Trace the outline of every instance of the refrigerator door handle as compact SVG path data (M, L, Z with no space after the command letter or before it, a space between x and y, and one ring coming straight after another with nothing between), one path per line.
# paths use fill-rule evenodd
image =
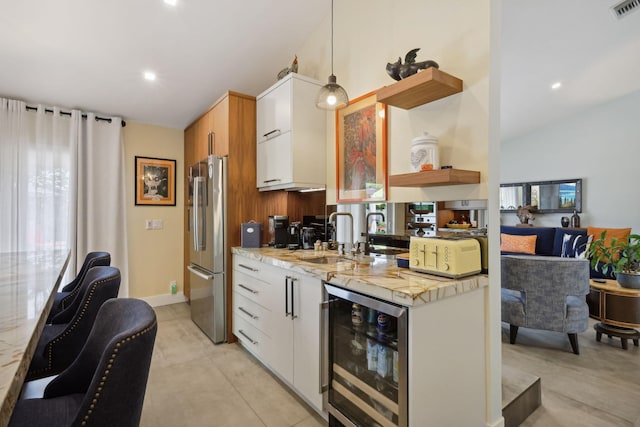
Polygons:
M213 279L213 275L207 274L191 266L187 266L187 268L189 271L197 276L202 278L206 280L211 280Z
M193 182L193 210L192 214L193 214L192 218L193 226L193 239L194 251L198 251L199 247L198 226L198 202L199 194L197 178L195 178Z

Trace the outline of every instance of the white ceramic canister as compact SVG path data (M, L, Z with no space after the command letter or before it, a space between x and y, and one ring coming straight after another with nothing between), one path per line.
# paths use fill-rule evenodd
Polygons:
M421 171L421 165L426 164L432 164L434 170L439 169L439 162L438 139L434 136L424 132L422 136L419 136L413 139L411 145L411 155L410 162L412 171L417 172Z

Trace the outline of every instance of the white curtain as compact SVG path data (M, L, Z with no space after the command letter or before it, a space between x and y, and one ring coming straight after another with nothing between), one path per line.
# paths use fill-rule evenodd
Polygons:
M120 268L123 277L120 290L120 296L128 296L124 177L124 150L121 135L121 119L111 117L111 123L95 120L95 115L87 114L86 120L82 118L82 112L73 109L70 114L61 114L60 109L38 106L36 111L28 111L25 102L0 98L0 201L0 252L45 250L51 248L69 248L73 252L67 278L74 276L87 252L101 250L111 252L113 266Z

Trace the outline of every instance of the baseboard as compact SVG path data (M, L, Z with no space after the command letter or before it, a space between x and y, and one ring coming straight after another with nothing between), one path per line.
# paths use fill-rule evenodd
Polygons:
M168 305L177 303L186 302L187 300L182 291L175 294L164 294L147 297L140 298L148 303L153 307Z
M505 422L503 417L500 417L500 418L491 423L488 423L487 422L486 427L505 427Z

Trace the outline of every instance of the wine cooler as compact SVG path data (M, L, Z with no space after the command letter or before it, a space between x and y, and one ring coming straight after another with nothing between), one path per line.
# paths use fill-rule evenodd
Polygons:
M345 426L408 427L408 388L407 379L408 347L407 340L408 310L404 307L383 301L327 283L324 286L325 299L322 312L322 368L324 404L329 413L329 426Z

